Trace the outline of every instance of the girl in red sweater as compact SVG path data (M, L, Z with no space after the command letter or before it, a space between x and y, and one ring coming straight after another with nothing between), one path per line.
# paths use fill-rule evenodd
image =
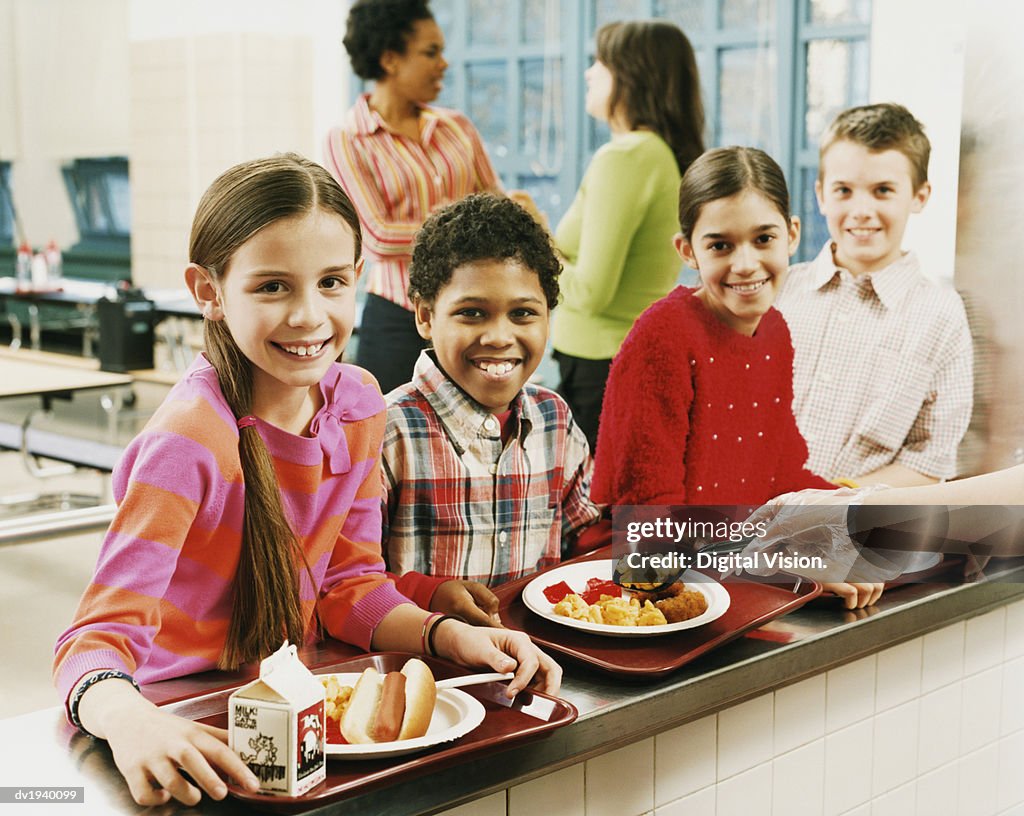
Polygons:
M636 322L613 363L600 423L592 498L605 504L705 505L758 505L785 491L833 486L804 468L808 453L792 413L792 348L787 325L772 304L785 279L789 261L799 242L799 220L789 215L789 197L782 170L767 154L754 148L732 147L707 151L691 165L680 182L679 230L674 243L681 258L700 273L701 285L695 289L680 287L649 308Z
M799 220L789 215L789 196L781 168L766 154L754 148L732 147L709 151L693 162L681 181L679 196L680 232L674 241L681 258L700 273L701 285L694 289L679 287L639 317L613 363L601 417L591 498L600 503L664 505L759 505L784 492L809 488L831 489L835 486L805 469L808 451L792 413L792 347L787 324L772 304L786 277L788 262L799 241ZM881 595L883 583L824 583L824 587L842 597L848 609L870 605Z

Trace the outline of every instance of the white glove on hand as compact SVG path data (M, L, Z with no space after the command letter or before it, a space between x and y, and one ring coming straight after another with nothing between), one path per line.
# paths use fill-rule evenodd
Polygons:
M779 552L788 556L820 557L823 566L819 568L802 568L786 570L821 582L838 583L880 583L897 577L902 571L900 566L874 551L865 551L851 539L847 525L847 514L850 507L861 503L867 494L886 488L883 484L862 488L841 488L834 490L807 490L780 495L759 508L747 519L747 523L764 527L765 533L756 537L743 551L743 555ZM759 569L746 569L753 574L766 575L774 572L761 556Z

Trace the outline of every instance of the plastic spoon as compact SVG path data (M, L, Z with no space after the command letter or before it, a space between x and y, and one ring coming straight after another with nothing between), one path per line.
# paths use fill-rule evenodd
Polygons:
M514 672L497 673L499 672L492 672L469 675L458 676L437 681L436 684L437 689L446 689L512 679L514 676Z

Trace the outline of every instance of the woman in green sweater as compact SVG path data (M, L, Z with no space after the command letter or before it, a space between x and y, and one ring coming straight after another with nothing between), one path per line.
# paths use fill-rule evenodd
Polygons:
M675 235L678 187L684 169L703 152L704 117L694 52L684 32L665 20L609 23L596 32L596 59L586 72L586 112L609 125L612 139L595 153L575 198L555 232L555 244L563 257L562 300L556 311L552 337L561 377L559 389L594 449L602 400L611 360L640 312L668 293L678 278L680 264L671 239Z

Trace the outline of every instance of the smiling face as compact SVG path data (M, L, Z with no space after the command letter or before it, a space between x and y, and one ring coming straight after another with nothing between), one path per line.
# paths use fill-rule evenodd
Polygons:
M771 306L785 279L790 257L799 243L799 221L794 217L790 225L774 203L759 192L746 190L732 196L707 202L700 210L689 241L681 235L676 236L676 248L683 260L699 272L702 284L696 295L719 320L741 334L753 335L761 318Z
M815 185L820 210L826 219L830 235L835 245L834 258L836 264L857 275L881 270L900 257L902 240L910 214L922 211L930 193L930 186L927 182L914 190L911 162L904 154L896 150L872 151L857 143L841 139L827 149L823 157L821 178Z
M433 18L414 21L412 33L408 36L404 53L388 51L381 56L381 65L385 73L384 79L392 89L404 98L418 104L426 104L436 99L443 89L443 80L448 64L443 55L445 42L443 34Z
M548 336L549 308L537 274L513 259L476 261L457 267L448 282L440 290L433 304L417 301L416 320L420 334L431 341L440 367L459 387L484 408L494 413L504 413L542 360Z
M213 281L205 269L194 264L188 268L185 279L206 319L225 321L238 348L254 366L254 403L289 402L317 386L334 360L339 358L351 335L355 317L355 286L358 274L355 264L355 240L352 230L338 214L317 209L305 214L278 220L261 229L235 251L219 281Z

